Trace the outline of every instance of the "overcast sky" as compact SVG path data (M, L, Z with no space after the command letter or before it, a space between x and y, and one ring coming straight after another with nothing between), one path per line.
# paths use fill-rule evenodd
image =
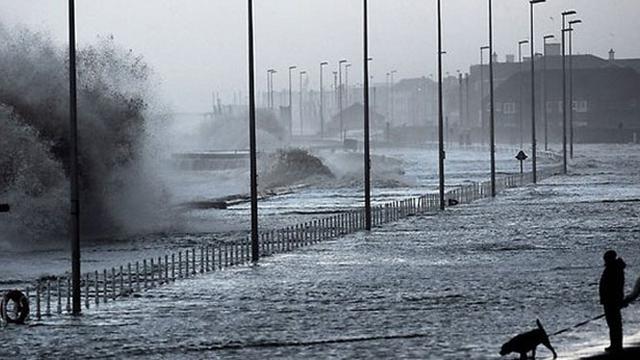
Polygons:
M118 43L144 56L161 79L163 96L176 111L205 111L210 108L211 90L217 90L229 94L235 90L246 92L246 0L77 0L77 25L79 46L93 42L100 35L113 35ZM337 61L344 58L352 61L351 83L362 82L361 0L254 0L256 20L256 54L257 84L260 90L266 88L266 69L274 68L280 71L276 78L276 88L287 87L286 67L293 64L309 72L312 86L317 86L320 61L328 61L332 64L327 73L336 69ZM393 69L398 71L396 79L429 75L436 71L436 0L370 0L370 56L374 58L372 69L376 81L384 81L386 72ZM620 58L640 57L640 0L549 0L544 4L536 5L537 51L541 51L541 37L545 34L559 35L561 10L573 8L584 22L575 33L575 51L606 57L609 49L614 48ZM479 47L487 43L487 0L443 0L445 71L453 73L479 61ZM50 32L53 38L62 45L66 43L67 0L0 0L0 19L7 25L22 24L37 30ZM528 0L494 0L495 16L495 45L502 61L505 53L516 53L517 41L529 37Z

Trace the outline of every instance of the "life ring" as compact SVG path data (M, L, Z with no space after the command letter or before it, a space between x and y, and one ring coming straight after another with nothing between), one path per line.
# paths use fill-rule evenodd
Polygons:
M4 295L0 304L0 316L5 323L24 324L29 314L29 302L26 296L21 292L17 290L10 290Z

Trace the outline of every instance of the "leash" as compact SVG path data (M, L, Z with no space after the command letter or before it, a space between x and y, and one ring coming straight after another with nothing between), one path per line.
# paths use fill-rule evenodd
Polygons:
M553 336L561 334L569 331L583 326L587 324L596 320L598 320L605 317L605 314L602 314L595 317L579 323L570 327L560 330L550 335L551 336Z

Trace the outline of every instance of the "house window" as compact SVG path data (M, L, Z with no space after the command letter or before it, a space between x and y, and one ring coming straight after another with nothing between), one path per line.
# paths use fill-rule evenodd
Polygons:
M515 114L516 112L516 104L513 102L507 102L509 103L504 103L504 110L503 110L505 114Z
M588 102L585 100L582 100L578 101L574 101L573 104L573 110L576 112L580 113L584 113L588 112Z

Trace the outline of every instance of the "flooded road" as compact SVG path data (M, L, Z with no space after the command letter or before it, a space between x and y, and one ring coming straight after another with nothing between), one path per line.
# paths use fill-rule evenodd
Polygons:
M10 327L0 330L5 345L0 350L0 357L209 359L214 358L345 358L497 359L500 345L516 334L533 328L538 317L550 333L600 314L596 287L602 267L602 252L614 247L627 263L627 289L640 274L640 186L640 157L628 148L591 149L577 160L570 175L551 178L536 186L510 190L495 199L452 208L446 212L414 217L377 229L265 259L257 266L227 270L186 280L161 288L147 291L139 297L108 304L87 311L79 320L50 318L32 327ZM550 339L562 357L584 347L605 345L608 338L603 320ZM626 335L640 331L640 312L636 303L624 312ZM550 358L547 350L539 349L539 358Z

